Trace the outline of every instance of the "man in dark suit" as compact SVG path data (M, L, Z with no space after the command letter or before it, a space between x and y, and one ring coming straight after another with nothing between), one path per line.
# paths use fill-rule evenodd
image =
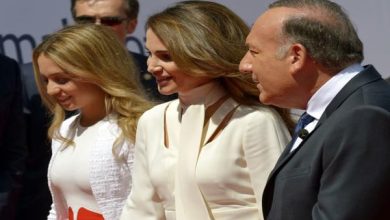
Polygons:
M360 66L363 56L363 46L350 20L340 6L328 0L281 0L272 3L267 11L258 18L247 38L248 52L240 63L241 72L251 73L260 91L259 97L261 102L282 107L305 109L305 113L298 122L296 133L284 151L270 175L263 194L263 213L267 220L320 220L345 220L390 219L390 122L390 87L372 65Z
M135 31L138 21L137 19L139 10L139 5L138 0L101 0L97 1L93 0L71 0L71 10L73 18L76 23L94 23L109 26L115 31L120 39L126 44L127 36ZM146 63L147 57L143 55L129 51L136 63L140 72L139 79L149 98L160 102L174 99L177 96L167 96L161 95L158 91L156 82L153 76L148 72Z
M0 54L0 219L14 219L15 205L21 186L21 180L25 165L25 159L27 152L25 141L24 124L22 98L22 87L20 70L16 61Z
M23 94L24 116L26 124L26 138L28 150L28 155L26 161L26 169L23 177L22 184L23 185L17 205L17 210L16 219L21 220L27 219L42 220L47 219L52 201L47 182L47 169L51 154L50 140L48 139L47 132L50 120L49 113L41 101L35 82L31 64L25 64L21 66L23 86Z

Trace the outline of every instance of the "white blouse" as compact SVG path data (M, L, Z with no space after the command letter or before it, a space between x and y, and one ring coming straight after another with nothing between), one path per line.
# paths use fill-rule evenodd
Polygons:
M66 148L62 148L62 143L56 140L52 141L52 157L49 164L48 173L48 181L53 200L53 204L47 219L68 220L68 207L71 207L76 215L78 209L73 207L81 205L92 211L96 211L93 205L97 205L96 208L106 219L114 220L119 218L121 212L125 201L130 192L131 186L131 176L133 165L134 148L132 143L124 141L122 153L127 155L127 162L120 162L115 159L112 153L112 145L120 133L120 129L117 125L117 121L115 115L111 115L98 122L93 128L88 136L92 135L96 138L89 140L77 140L77 133L76 135L76 148L70 146ZM70 136L77 121L77 115L71 117L63 122L60 129L61 134L65 136ZM76 178L82 182L78 187L76 182L69 179L66 176L60 177L60 175L66 175L70 178ZM87 144L91 146L78 146L77 142ZM67 168L61 167L65 163L72 167ZM69 176L72 168L75 176ZM87 192L81 192L79 191L86 188ZM87 185L91 186L89 193ZM84 166L75 168L76 165ZM80 155L76 155L76 149ZM58 181L66 181L64 184ZM71 162L66 160L71 158ZM95 204L90 199L94 199ZM92 195L88 196L91 191ZM56 171L63 172L62 174ZM84 197L87 200L83 201Z
M55 188L63 194L68 206L72 208L74 215L74 219L77 219L77 213L80 208L83 207L96 213L100 213L95 198L94 198L88 176L90 168L87 160L85 159L89 157L92 145L98 136L99 121L93 125L88 127L84 127L80 125L79 120L76 120L74 144L57 153L56 160L54 160L50 172L53 188Z

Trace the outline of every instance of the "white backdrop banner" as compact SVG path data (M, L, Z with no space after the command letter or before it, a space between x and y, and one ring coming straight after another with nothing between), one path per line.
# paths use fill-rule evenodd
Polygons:
M20 63L24 63L31 62L31 54L32 50L42 39L45 35L57 30L67 24L73 24L70 12L70 0L1 0L0 5L0 52L16 59ZM390 62L389 58L390 50L390 1L386 0L365 1L361 0L336 0L336 2L342 5L346 10L357 28L359 35L364 43L365 57L364 64L374 64L384 77L390 77ZM177 0L140 0L140 7L139 24L134 34L127 39L127 47L135 52L144 53L144 23L147 17L163 9ZM250 26L255 20L267 7L272 0L247 0L243 1L231 0L216 0L215 2L221 3L232 9L246 21Z

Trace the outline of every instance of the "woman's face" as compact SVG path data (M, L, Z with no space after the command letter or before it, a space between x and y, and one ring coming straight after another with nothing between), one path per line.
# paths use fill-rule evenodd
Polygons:
M174 93L179 93L185 92L211 81L211 78L207 77L196 77L185 74L176 64L172 59L170 54L166 47L154 32L149 28L146 32L146 47L149 52L149 56L147 62L148 66L148 70L156 79L157 84L159 92L164 95L170 95Z
M54 62L49 58L42 54L38 57L37 61L42 79L46 84L46 88L47 94L55 99L57 103L63 107L66 111L71 111L79 109L82 113L89 114L94 114L98 111L101 111L100 107L104 104L105 94L103 90L95 84L83 81L75 76L64 71Z

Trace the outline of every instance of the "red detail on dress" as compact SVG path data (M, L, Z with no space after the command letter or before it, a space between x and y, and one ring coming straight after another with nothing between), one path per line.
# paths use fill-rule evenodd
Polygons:
M71 207L69 207L68 210L68 214L69 220L74 220L74 215L73 211Z
M84 208L85 207L81 207L78 211L77 215L77 219L75 220L104 220L103 215L100 214L89 210ZM70 208L69 206L68 211L69 220L74 220L74 215L73 211L71 207Z

